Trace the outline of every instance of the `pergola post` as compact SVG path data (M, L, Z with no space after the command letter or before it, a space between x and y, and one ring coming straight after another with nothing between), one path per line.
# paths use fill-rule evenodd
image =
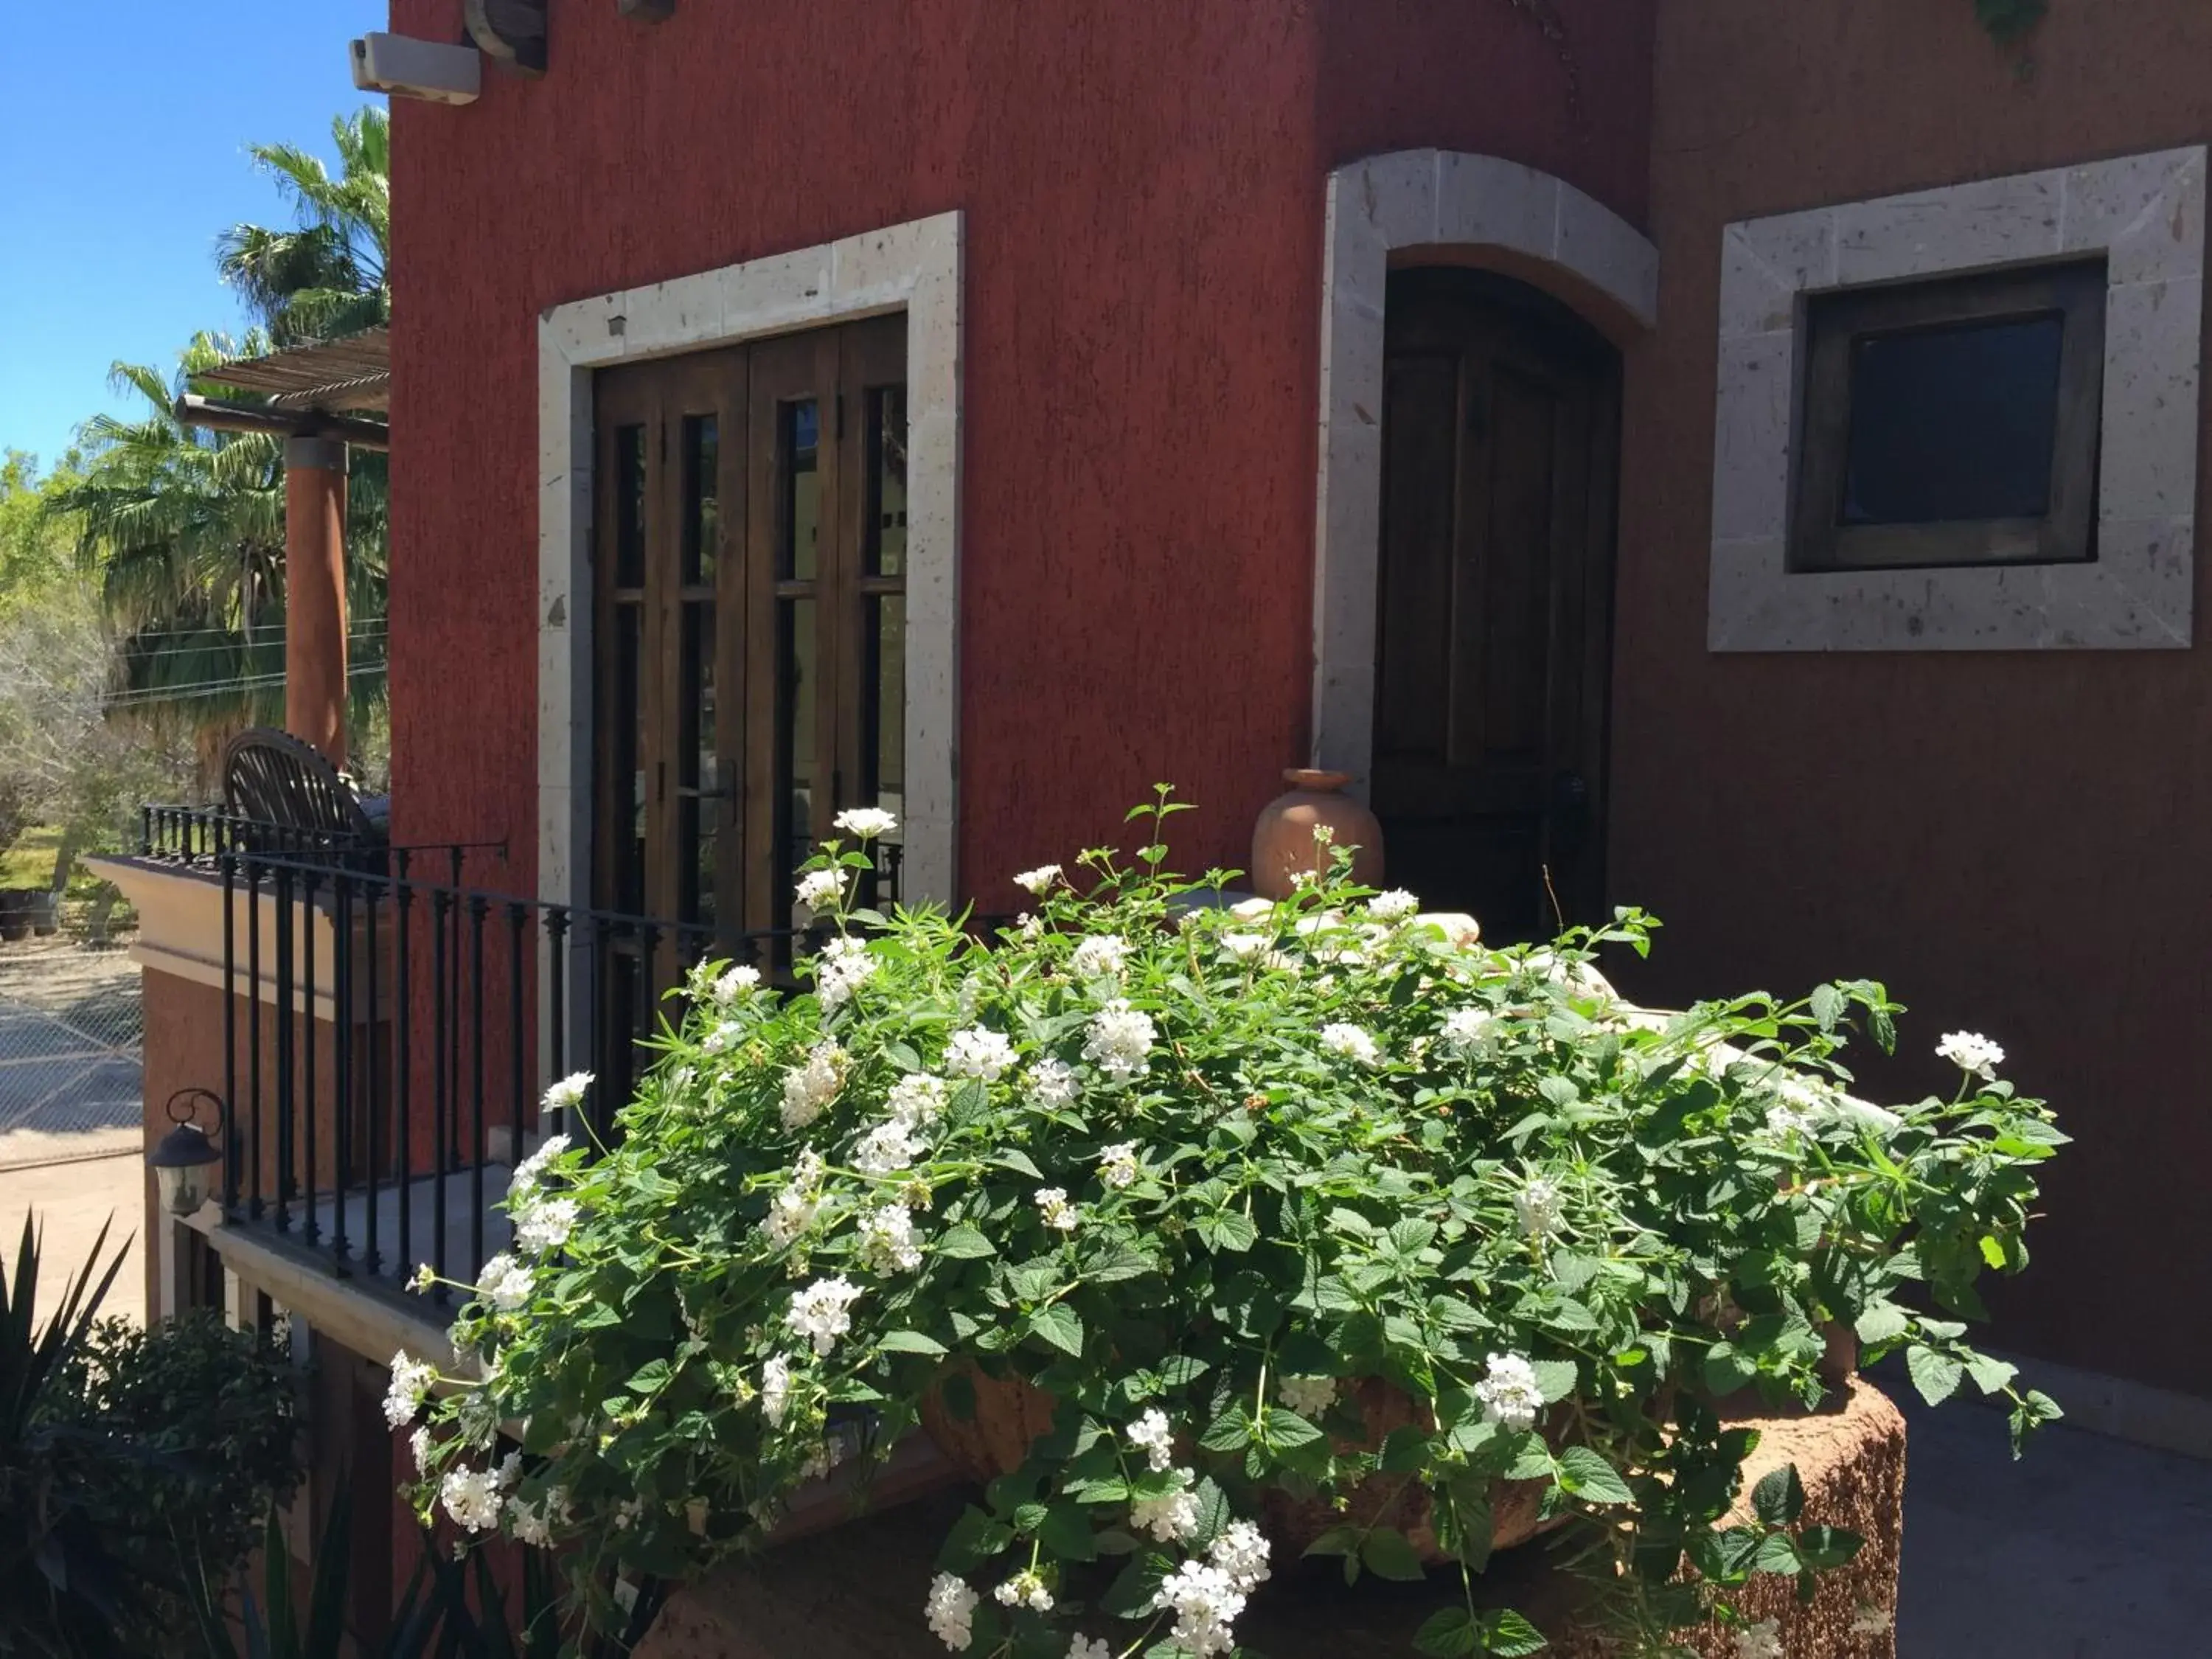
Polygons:
M286 551L285 727L289 733L313 744L341 769L346 763L346 718L349 665L343 536L346 503L347 445L338 438L296 434L286 440Z

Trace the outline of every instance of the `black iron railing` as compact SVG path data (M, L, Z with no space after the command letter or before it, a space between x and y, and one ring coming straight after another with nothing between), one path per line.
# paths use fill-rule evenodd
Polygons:
M677 1012L665 1000L702 957L725 957L773 969L795 942L789 930L728 937L707 926L561 905L460 884L465 847L386 848L372 866L341 855L358 849L308 837L297 847L264 839L270 827L183 809L150 809L145 855L193 869L222 886L224 1215L319 1253L337 1273L402 1281L427 1262L441 1279L469 1282L508 1239L497 1205L513 1164L540 1134L560 1129L602 1146L648 1055L640 1045ZM539 1103L548 1084L582 1070L596 1074L578 1118L543 1121Z

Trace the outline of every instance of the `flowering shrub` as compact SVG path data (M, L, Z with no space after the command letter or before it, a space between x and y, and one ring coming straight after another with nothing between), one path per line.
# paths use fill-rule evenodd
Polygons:
M1754 1571L1808 1576L1850 1557L1856 1539L1795 1524L1803 1496L1790 1470L1759 1483L1755 1524L1724 1525L1753 1436L1716 1414L1721 1396L1817 1403L1829 1330L1846 1326L1875 1357L1899 1347L1930 1401L1973 1384L2012 1396L2016 1436L2057 1411L1963 1340L1983 1271L2020 1269L2035 1164L2062 1141L2045 1110L1995 1079L1996 1045L1957 1034L1958 1092L1892 1113L1850 1099L1839 1054L1853 1034L1889 1048L1895 1008L1877 983L1826 984L1796 1003L1756 994L1662 1017L1622 1004L1592 966L1601 945L1646 951L1652 924L1636 912L1543 949L1491 950L1404 896L1351 887L1347 863L1283 903L1211 908L1223 872L1194 884L1164 874L1164 790L1134 860L1085 853L1082 888L1051 865L1022 874L1037 909L987 944L926 908L885 917L849 908L878 820L848 823L801 885L835 935L784 993L745 967L705 966L605 1156L552 1144L515 1175L516 1255L491 1263L453 1334L480 1366L416 1432L417 1503L472 1531L561 1544L596 1614L615 1573L678 1576L768 1542L791 1494L848 1455L871 1468L933 1412L956 1424L1020 1382L1057 1401L1051 1428L953 1528L921 1619L954 1652L1051 1659L1232 1651L1237 1616L1270 1574L1272 1505L1302 1504L1326 1517L1309 1551L1391 1579L1451 1563L1468 1593L1414 1635L1425 1653L1531 1652L1541 1636L1474 1594L1504 1495L1534 1493L1542 1520L1586 1527L1625 1616L1654 1630L1717 1613ZM392 1419L411 1422L435 1379L396 1364ZM1370 1416L1379 1389L1404 1405L1386 1435Z

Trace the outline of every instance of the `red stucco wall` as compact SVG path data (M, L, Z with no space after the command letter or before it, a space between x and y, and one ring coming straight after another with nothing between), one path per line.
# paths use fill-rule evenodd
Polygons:
M1819 976L1878 975L1911 1007L1906 1042L1918 1057L1897 1085L1945 1082L1928 1050L1947 1029L1984 1029L2005 1044L2022 1087L2054 1098L2076 1140L2052 1168L2033 1271L2005 1299L1996 1340L2075 1364L2205 1394L2212 1327L2171 1313L2212 1297L2197 1192L2212 1147L2202 1066L2212 791L2199 757L2212 747L2212 628L2200 614L2196 649L2160 652L1712 656L1704 648L1722 228L1745 217L2212 138L2212 10L2194 0L2055 6L2023 75L1978 31L1966 0L1662 0L1651 210L1662 258L1658 335L1628 363L1614 692L1612 863L1615 895L1653 906L1669 922L1647 986L1674 995L1761 985L1798 991Z
M1012 906L1007 872L1115 835L1124 807L1164 779L1208 810L1178 821L1187 864L1244 862L1253 814L1306 750L1322 211L1327 168L1369 150L1437 144L1493 151L1559 172L1634 218L1643 213L1649 5L1565 0L1578 97L1555 44L1510 0L1152 0L1115 8L980 0L769 0L742 6L687 3L659 27L626 22L611 3L555 5L551 73L534 84L492 74L474 106L395 106L392 688L397 826L410 840L512 836L516 879L528 880L535 840L536 315L545 307L957 208L967 213L960 858L964 886L990 906ZM459 0L393 0L396 28L453 39Z

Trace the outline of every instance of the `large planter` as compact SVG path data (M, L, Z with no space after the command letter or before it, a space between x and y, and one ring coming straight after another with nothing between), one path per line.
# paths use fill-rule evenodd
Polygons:
M18 941L29 936L33 928L32 900L46 896L40 889L0 889L0 940Z
M1353 848L1352 878L1363 886L1380 886L1385 869L1382 825L1364 804L1340 793L1350 779L1349 774L1291 768L1282 775L1291 788L1263 808L1255 823L1250 878L1255 892L1272 901L1288 897L1294 890L1294 878L1304 873L1325 874L1330 866L1329 846ZM1329 832L1327 847L1316 841L1316 828Z

